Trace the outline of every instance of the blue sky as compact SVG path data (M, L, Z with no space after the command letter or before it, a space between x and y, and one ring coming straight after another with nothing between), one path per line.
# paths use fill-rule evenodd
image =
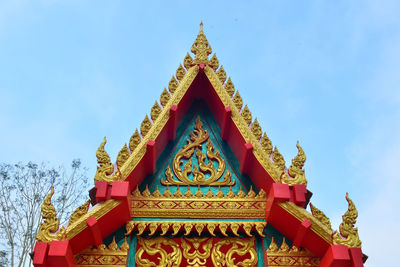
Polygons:
M0 161L12 163L20 161L47 161L53 164L69 164L73 158L81 158L92 179L96 166L95 151L105 135L109 139L106 148L113 160L152 106L189 50L198 32L200 20L204 21L204 30L213 49L253 114L285 157L288 166L296 153L296 141L299 140L307 155L306 174L309 182L308 187L314 194L312 202L326 213L337 227L347 207L344 194L348 191L359 209L358 224L364 252L370 256L367 266L394 266L400 220L396 201L399 193L398 165L400 161L400 89L400 2L396 1L228 1L153 1L149 2L119 1L20 1L0 1Z

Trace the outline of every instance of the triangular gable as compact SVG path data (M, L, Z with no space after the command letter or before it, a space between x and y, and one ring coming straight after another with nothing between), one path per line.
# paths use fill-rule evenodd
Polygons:
M160 97L160 105L156 102L151 110L150 119L147 115L140 127L140 133L136 131L129 142L118 155L116 166L114 166L104 148L106 140L100 145L97 154L99 166L95 177L96 187L95 197L98 203L91 211L83 215L67 229L64 239L68 241L73 253L77 253L91 245L100 245L103 239L131 219L131 192L146 179L157 171L157 161L171 141L176 139L179 126L197 99L201 99L207 107L219 130L219 136L226 144L239 162L239 175L249 177L248 184L255 184L255 189L267 191L265 220L281 233L290 239L296 247L304 247L327 262L335 260L334 249L341 244L347 245L351 249L343 254L352 253L353 262L360 262L361 250L353 250L361 246L356 231L341 231L341 235L332 238L332 231L325 215L315 208L312 215L304 209L311 195L306 188L306 181L303 168L305 155L301 147L297 145L299 152L287 170L284 159L277 149L272 149L272 144L246 105L225 72L215 55L209 60L211 49L201 27L200 32L192 48L195 55L193 60L188 53L184 61L185 68L180 66L169 83L168 92L165 88ZM353 230L355 221L353 209L354 204L348 198L349 210L343 221ZM48 243L51 238L40 240ZM188 124L196 122L192 120Z

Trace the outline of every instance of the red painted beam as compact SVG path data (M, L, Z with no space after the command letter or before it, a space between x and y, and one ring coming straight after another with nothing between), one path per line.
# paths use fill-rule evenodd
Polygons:
M47 256L49 248L49 244L46 242L37 242L35 245L34 250L33 261L33 265L36 267L48 267L47 260Z
M103 243L103 237L102 237L98 222L94 217L90 217L90 218L86 220L86 222L91 233L93 244L94 245L97 247L101 244Z
M241 158L240 163L239 171L243 174L248 174L251 167L252 161L256 160L255 159L253 155L253 145L249 142L248 142L244 144L244 153Z
M221 127L221 135L220 135L222 140L226 141L229 133L231 123L231 119L232 111L230 107L228 106L226 106L224 110L224 115Z
M304 208L306 201L306 199L307 189L305 185L299 184L301 185L293 185L292 189L293 191L293 201L296 205L301 207Z
M351 261L349 253L347 246L341 245L331 245L326 252L321 261L319 266L324 267L351 267Z
M349 248L349 252L352 263L352 267L362 267L364 266L363 261L363 254L361 248Z
M177 118L178 106L176 105L172 105L170 108L169 113L170 119L169 117L168 135L168 140L171 141L175 139L176 138L177 122Z
M295 237L292 244L299 248L300 247L302 247L303 241L305 237L306 233L310 228L312 224L308 219L305 219L299 226Z
M69 241L53 241L50 243L50 247L48 253L48 266L51 267L72 267L76 266L75 260L74 259L74 255L72 252Z

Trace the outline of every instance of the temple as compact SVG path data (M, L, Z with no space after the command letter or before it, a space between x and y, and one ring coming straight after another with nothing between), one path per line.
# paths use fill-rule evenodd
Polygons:
M160 97L128 142L124 145L113 164L105 149L106 137L96 152L98 165L89 201L77 208L71 216L68 226L60 228L55 209L50 201L54 190L47 196L42 205L42 220L33 254L34 267L58 267L133 266L333 266L360 267L366 259L355 225L358 214L355 205L347 194L348 210L344 215L338 231L333 231L328 217L309 202L312 194L308 189L304 168L306 157L302 148L297 141L298 152L287 169L285 159L271 141L247 106L215 55L205 35L201 23L199 32L191 48L194 58L188 53Z

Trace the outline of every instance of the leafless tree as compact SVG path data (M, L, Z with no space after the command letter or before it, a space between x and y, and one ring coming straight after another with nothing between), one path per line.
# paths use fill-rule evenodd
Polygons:
M26 164L19 163L14 165L8 164L0 164L0 266L23 267L32 265L29 254L33 251L36 235L40 225L41 219L41 205L45 197L50 191L52 185L55 189L55 194L52 202L56 209L61 225L65 225L70 214L81 204L88 199L87 189L87 170L81 166L81 160L72 160L71 169L67 169L61 166L56 168L49 167L47 163L37 164L30 162Z

